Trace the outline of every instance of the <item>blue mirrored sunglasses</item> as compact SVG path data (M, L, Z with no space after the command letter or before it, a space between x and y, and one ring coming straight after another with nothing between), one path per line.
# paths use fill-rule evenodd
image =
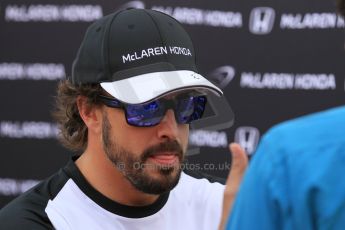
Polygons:
M176 97L177 98L169 99L162 98L153 101L141 104L126 104L119 101L114 98L100 95L98 97L102 103L109 107L116 108L122 108L125 112L126 120L129 125L140 127L150 127L159 124L165 115L168 109L173 109L177 123L182 124L188 124L195 120L197 120L201 118L204 112L207 100L206 96L202 95L196 95L184 94Z

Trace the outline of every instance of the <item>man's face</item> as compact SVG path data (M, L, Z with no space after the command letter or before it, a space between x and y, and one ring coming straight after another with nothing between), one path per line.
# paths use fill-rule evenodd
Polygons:
M125 115L123 110L110 108L104 106L102 126L102 130L103 148L108 158L123 174L126 179L128 179L135 188L145 193L154 194L160 194L164 192L169 191L175 187L179 179L184 158L188 143L189 125L176 123L173 110L168 110L161 122L157 125L152 127L136 127L128 125L125 119Z

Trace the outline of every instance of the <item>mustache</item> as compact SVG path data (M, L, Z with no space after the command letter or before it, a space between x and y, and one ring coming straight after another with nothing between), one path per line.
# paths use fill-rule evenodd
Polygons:
M150 157L158 154L162 152L173 152L178 156L181 161L183 157L183 150L181 145L175 140L173 141L169 141L163 142L159 144L148 148L143 152L142 156L142 160L144 161L148 159Z

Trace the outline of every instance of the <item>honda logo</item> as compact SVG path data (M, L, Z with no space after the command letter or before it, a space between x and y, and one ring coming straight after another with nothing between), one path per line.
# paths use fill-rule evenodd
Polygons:
M258 129L254 127L249 127L246 126L237 128L235 134L235 142L240 144L242 148L246 151L248 155L252 155L256 149L257 146L259 141L260 135L260 133Z
M273 8L267 7L256 7L258 8L253 8L250 14L249 27L249 29L251 33L260 35L267 34L271 32L274 24L275 16L275 12Z

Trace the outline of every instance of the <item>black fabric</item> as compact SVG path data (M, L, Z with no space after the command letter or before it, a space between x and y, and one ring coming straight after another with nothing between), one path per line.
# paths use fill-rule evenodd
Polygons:
M189 70L197 72L194 48L191 39L180 23L170 16L157 11L145 9L128 9L119 11L104 17L91 24L86 33L75 60L73 64L71 81L75 84L94 83L108 82L115 80L122 80L135 75L128 76L128 73L134 74L138 71L129 71L139 67L143 67L140 72L146 69L146 73L155 72L168 71L165 64L162 69L151 69L152 64L161 63L169 63L173 68L168 67L168 70L174 69L179 70ZM124 63L122 56L132 55L136 52L141 53L142 50L158 47L166 47L169 51L171 47L182 47L188 49L192 55L175 55L168 51L167 54L155 55L151 55L147 58L139 58L134 61L129 61ZM127 74L117 74L117 72L126 72ZM118 79L112 79L115 75Z
M43 181L14 200L0 210L0 230L18 230L23 229L27 230L54 229L46 213L45 214L45 209L49 199L53 199L65 184L69 178L68 177L63 170L59 170L58 172L49 178Z
M158 62L160 63L156 63L148 65L137 67L121 71L119 71L114 74L110 80L110 82L113 81L117 81L115 80L129 78L133 76L139 75L156 72L163 71L173 71L177 70L174 66L169 63L165 62Z
M88 28L86 32L83 40L73 63L72 68L71 82L75 84L86 83L99 83L103 79L108 79L111 75L108 68L105 66L107 65L104 54L106 49L104 39L109 29L109 25L111 21L119 12L116 12L100 19L91 24Z

